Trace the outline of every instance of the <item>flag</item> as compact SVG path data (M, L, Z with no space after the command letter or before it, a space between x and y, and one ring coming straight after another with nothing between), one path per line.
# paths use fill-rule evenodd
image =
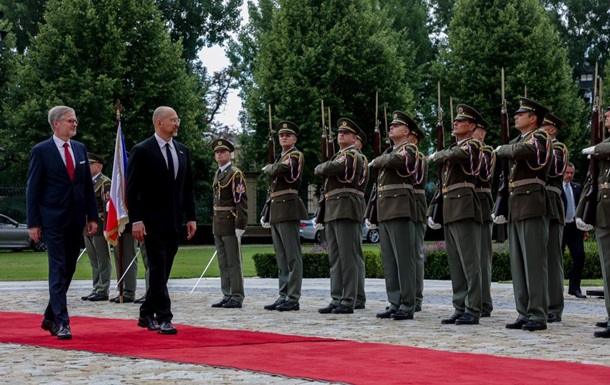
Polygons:
M118 238L124 230L127 223L129 223L128 212L126 201L125 190L126 184L125 177L127 166L127 154L125 148L123 133L120 119L118 119L112 176L106 226L104 233L106 239L111 245L116 246Z

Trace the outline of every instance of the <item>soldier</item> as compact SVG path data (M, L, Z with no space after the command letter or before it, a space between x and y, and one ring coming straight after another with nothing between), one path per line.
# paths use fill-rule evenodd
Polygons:
M246 229L247 221L247 205L246 182L244 175L238 168L232 165L231 154L234 150L233 144L226 139L218 139L213 141L212 145L219 168L214 177L213 185L214 199L213 229L214 239L217 251L223 297L219 302L213 303L212 307L221 308L242 308L244 293L241 250L241 238Z
M330 160L318 165L315 169L315 175L324 176L324 187L326 204L324 221L325 233L329 251L331 293L332 301L327 307L319 309L318 313L348 314L353 313L358 289L358 256L362 253L361 248L362 220L363 222L364 212L359 194L358 183L362 175L363 166L361 157L354 146L358 135L363 135L361 129L352 121L346 118L342 118L337 121L338 130L337 141L339 145L339 152Z
M94 235L88 236L85 232L84 237L85 245L92 269L93 287L93 291L88 295L81 297L82 300L97 301L108 301L110 283L112 268L112 264L108 244L104 236L105 223L106 219L106 204L109 199L109 194L111 182L110 178L102 174L103 165L105 164L105 160L97 155L88 152L89 164L93 181L93 185L99 219L97 231Z
M363 132L362 134L357 136L355 147L362 159L363 168L362 175L358 182L358 194L363 210L366 208L365 196L366 188L369 179L368 160L366 156L361 152L362 147L366 142L366 137ZM359 251L361 252L358 256L357 264L358 274L358 289L356 297L356 303L354 309L358 310L365 309L366 298L365 289L366 270L365 266L366 264L364 255L362 251L362 237L361 235L360 240L361 245Z
M562 241L565 222L565 211L562 199L563 185L563 175L568 164L568 151L565 145L556 139L559 129L568 124L551 113L547 113L545 117L541 128L547 132L552 140L553 154L550 158L547 176L547 190L551 203L549 217L548 256L548 323L561 322L564 305L563 288L564 288L563 253Z
M491 286L492 264L493 253L492 246L493 222L491 214L494 206L491 190L495 166L495 155L492 147L485 145L484 140L490 125L487 121L483 120L478 122L472 137L481 143L481 165L478 176L475 183L475 190L481 205L483 223L481 227L481 246L480 250L481 268L481 294L482 298L481 317L490 317L493 310L493 302L491 296Z
M416 273L417 260L419 256L415 239L416 206L413 188L414 180L417 173L417 147L407 142L410 131L419 129L417 125L407 114L400 111L394 111L388 134L394 145L388 148L385 153L377 157L368 165L372 168L379 169L378 180L377 210L381 252L383 262L387 296L390 304L385 310L376 314L377 318L391 318L395 320L403 320L412 319L415 311Z
M427 158L420 152L418 152L419 166L415 179L414 188L414 194L416 202L415 237L416 247L419 252L416 268L416 301L415 312L421 311L423 299L425 256L423 249L426 229L427 225L426 222L427 200L425 192L425 188L427 176ZM417 146L424 137L423 133L419 128L415 128L409 132L407 141Z
M288 121L281 121L276 127L282 151L274 164L267 165L262 169L273 178L270 188L270 219L271 232L278 269L279 298L272 304L263 307L267 310L273 310L284 311L299 310L299 301L301 293L303 266L299 230L300 220L308 218L304 204L298 194L302 179L303 155L295 146L300 131L297 125ZM261 224L265 227L269 224L263 223L265 218L261 218Z
M454 313L448 318L440 320L442 324L470 325L478 324L481 313L481 266L480 253L482 214L480 202L475 191L475 184L479 171L480 151L481 143L472 137L478 122L484 120L474 108L461 103L458 107L458 113L454 120L452 135L456 137L456 143L451 144L449 148L430 155L429 159L434 162L445 163L442 183L444 232L453 292ZM431 228L438 228L438 224L433 223L430 216L428 221Z
M548 110L537 102L526 98L520 98L520 108L515 112L515 128L522 134L505 145L498 146L495 150L497 156L512 159L513 163L509 177L509 199L508 226L511 267L514 294L518 316L515 322L506 324L507 328L533 331L547 329L548 295L547 289L548 271L548 260L547 256L549 201L546 185L546 165L551 152L551 142L547 133L539 128ZM498 224L505 223L506 219L502 216L494 217L494 222Z

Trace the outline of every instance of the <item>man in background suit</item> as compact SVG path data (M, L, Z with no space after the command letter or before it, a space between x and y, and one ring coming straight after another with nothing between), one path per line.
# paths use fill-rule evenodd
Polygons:
M133 237L140 242L145 241L147 246L150 281L145 300L141 306L138 326L151 330L156 330L161 334L174 334L178 331L172 324L171 302L167 285L174 258L177 253L183 216L187 218L187 239L192 239L196 230L194 189L189 149L172 138L177 136L180 120L176 112L171 107L161 106L153 112L154 135L135 146L132 151L128 163L126 179L126 192Z
M53 131L51 138L36 145L31 149L26 195L28 228L31 239L38 244L43 238L47 246L49 271L49 302L45 312L41 327L60 339L72 339L66 295L74 273L82 239L82 232L86 225L86 235L96 234L98 215L86 147L81 143L70 139L75 136L78 123L74 110L66 106L57 106L48 111L48 121Z
M584 239L588 234L583 232L576 227L574 214L582 193L583 185L572 182L575 172L575 168L573 164L569 163L564 174L563 181L563 191L561 196L565 209L565 224L562 241L562 251L567 246L570 252L572 259L572 266L569 279L569 285L568 294L572 295L578 298L586 298L586 295L582 294L580 285L585 258L584 247Z

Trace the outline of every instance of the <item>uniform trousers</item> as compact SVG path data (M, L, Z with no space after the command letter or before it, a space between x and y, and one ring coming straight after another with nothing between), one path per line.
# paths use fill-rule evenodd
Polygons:
M602 274L604 282L604 295L605 305L608 317L610 317L610 228L606 228L596 227L595 231L599 253L602 270Z
M364 227L360 226L360 246L358 249L359 254L357 260L358 281L357 288L356 301L361 303L364 305L366 302L365 286L366 274L366 263L362 247L363 240L362 239L363 228Z
M493 222L484 222L481 226L481 247L480 251L481 265L482 310L490 314L493 310L493 303L491 295L492 265L493 254L492 245Z
M549 227L548 250L548 313L557 316L561 318L564 307L564 294L563 296L564 284L563 255L562 245L563 231L563 225L555 220L549 220Z
M232 299L242 304L245 296L244 289L241 253L236 235L232 235L214 236L214 239L217 252L220 272L221 288L223 296L223 300L227 301Z
M132 300L135 299L137 285L138 265L136 258L137 256L137 242L130 232L122 232L120 242L114 248L114 254L115 266L117 277L117 281L123 277L123 278L120 284L123 286L123 298ZM119 245L122 245L121 250L120 249ZM122 262L119 261L122 257Z
M357 263L359 251L361 247L361 223L348 219L337 219L325 223L325 232L327 244L329 252L330 278L330 292L332 300L331 304L337 306L341 305L354 309L356 296L358 289L358 276Z
M292 304L298 303L301 295L303 269L302 254L299 231L300 220L295 220L276 223L271 224L271 232L275 253L276 260L278 267L279 298Z
M108 296L112 271L112 265L109 246L103 234L83 237L92 270L93 292L101 295ZM98 226L103 226L103 222L99 221Z
M416 222L414 225L415 229L415 239L417 251L416 279L416 305L421 307L423 300L424 279L425 267L425 256L423 247L424 245L425 233L427 225L426 223L420 223Z

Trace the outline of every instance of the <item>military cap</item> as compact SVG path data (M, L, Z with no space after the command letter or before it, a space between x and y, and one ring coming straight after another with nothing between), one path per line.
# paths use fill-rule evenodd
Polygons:
M514 113L533 112L539 117L544 117L549 110L545 107L538 103L530 99L523 97L522 96L519 100L520 105L518 110Z
M483 121L482 116L473 108L465 104L458 104L457 109L458 114L453 120L470 120L476 123Z
M393 112L393 116L392 120L389 125L405 125L411 130L418 130L419 128L416 122L409 116L403 112L398 110Z
M339 132L343 131L347 131L356 135L359 136L363 137L364 135L362 131L356 123L351 120L347 118L340 118L337 122L337 131Z
M544 120L542 125L552 125L559 129L565 126L567 126L567 123L559 118L553 114L549 112L545 115Z
M92 153L88 153L88 156L89 164L98 163L102 164L103 165L106 163L104 159L99 156Z
M234 145L229 141L225 139L215 139L212 143L212 147L214 151L222 150L226 150L230 152L234 152Z
M483 119L479 120L481 121L477 121L477 128L480 128L486 131L491 127L490 123Z
M424 134L422 130L417 127L410 129L410 134L414 135L420 143L424 138Z
M367 138L365 134L362 131L361 134L358 134L357 137L361 142L363 145L367 142Z
M297 136L300 134L300 130L298 126L296 124L289 121L281 121L276 125L276 129L278 133L279 134L291 134Z

